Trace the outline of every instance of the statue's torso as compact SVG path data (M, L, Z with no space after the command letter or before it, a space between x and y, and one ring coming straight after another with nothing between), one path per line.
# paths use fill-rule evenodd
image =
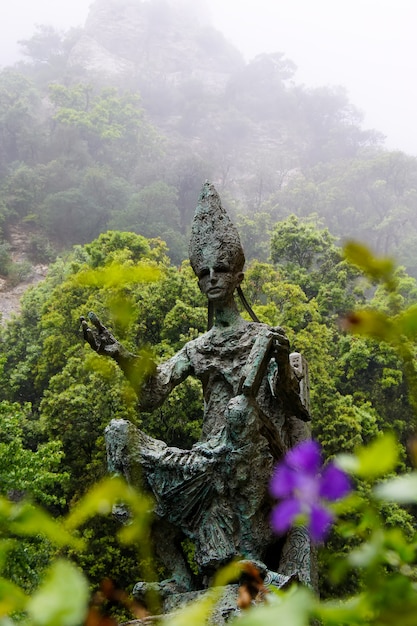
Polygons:
M267 325L241 320L239 324L231 329L222 329L214 328L190 343L185 347L194 375L202 381L204 396L204 418L202 436L202 440L208 440L218 435L225 425L225 412L230 400L239 394L239 384L245 366L255 341L260 333L265 333L271 330ZM273 395L274 377L274 371L271 367L270 375L263 380L256 397L256 402L258 409L277 431L281 431L284 423L284 417L281 400Z

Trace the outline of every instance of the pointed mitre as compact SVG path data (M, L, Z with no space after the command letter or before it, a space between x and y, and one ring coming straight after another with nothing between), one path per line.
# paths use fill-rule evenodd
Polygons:
M197 277L203 268L225 265L233 272L240 272L243 268L245 259L238 232L223 208L218 193L212 184L206 181L202 188L192 225L189 253L191 265Z

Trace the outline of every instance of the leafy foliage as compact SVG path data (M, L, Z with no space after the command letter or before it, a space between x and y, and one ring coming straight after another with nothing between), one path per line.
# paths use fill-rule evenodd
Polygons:
M0 526L2 539L0 543L1 573L4 573L5 558L11 545L7 538L10 534L19 537L36 537L41 536L57 547L67 546L80 552L86 549L86 544L77 537L76 531L82 523L95 516L108 514L116 503L123 502L132 510L132 524L120 533L120 540L137 546L143 565L149 561L148 542L144 540L147 536L150 521L148 512L150 504L146 498L137 494L119 479L109 479L96 485L65 520L56 521L41 509L27 503L13 504L4 498L0 498ZM54 559L46 571L44 576L30 596L26 595L19 585L3 577L0 578L0 618L23 610L29 623L54 626L70 626L78 624L86 617L90 593L87 580L80 570L68 560L59 557ZM145 577L150 574L145 570Z
M31 405L22 406L17 403L11 404L4 400L0 405L0 420L1 424L0 437L0 495L20 498L26 495L45 505L58 504L63 503L63 498L59 496L68 480L68 474L62 472L60 465L63 455L61 443L58 438L40 444L35 451L29 447L30 441L34 434L31 422Z
M18 281L24 268L13 267L7 238L10 227L23 226L32 234L33 252L48 260L57 248L65 255L53 264L45 281L24 295L21 314L1 330L0 474L3 493L28 494L55 514L65 515L105 471L102 430L113 416L145 423L148 432L176 446L190 446L199 434L202 401L200 387L192 380L179 387L164 406L152 415L137 415L133 394L115 367L84 351L77 319L94 309L131 351L152 343L155 360L165 359L206 328L206 308L185 258L187 233L200 185L207 176L216 181L229 212L238 218L247 256L251 260L244 289L261 320L284 326L293 347L309 361L314 431L326 457L355 451L358 503L347 502L341 527L331 536L332 559L352 551L338 568L327 568L322 592L347 594L360 587L371 590L337 604L327 601L320 604L301 589L277 597L276 603L242 619L249 624L277 620L301 625L314 616L329 624L390 622L394 616L412 625L414 543L406 543L415 522L405 511L379 499L395 500L415 504L409 495L415 475L373 493L373 481L385 472L408 469L412 462L407 446L414 432L416 304L415 236L416 158L379 148L377 133L361 129L361 118L341 88L308 89L293 82L294 66L283 54L262 55L247 64L209 29L200 38L204 59L216 40L222 51L221 71L227 78L216 91L194 71L191 79L184 67L171 84L153 69L150 53L146 72L138 71L136 46L122 42L136 69L135 77L102 79L68 61L81 32L59 33L41 25L31 39L21 43L29 61L0 72L0 273ZM22 527L13 526L13 548L9 550L0 585L0 607L4 613L30 606L22 591L31 592L38 587L59 542L51 530L43 540L36 535L46 518L33 513L33 536L21 538ZM96 588L106 571L122 586L138 574L138 558L115 543L112 523L83 518L77 524L77 536L90 540L91 552L79 554L77 543L70 549ZM79 607L63 615L39 609L59 584L60 567L84 600L86 585L76 570L58 562L33 602L30 619L39 624L79 622ZM183 33L187 17L168 10L161 16L159 4L149 16L149 46L159 48L167 27ZM407 265L408 272L356 245L346 248L347 257L370 277L367 283L335 244L350 235L373 243L379 254L394 253ZM19 516L26 505L1 501L1 528L10 527L7 515ZM398 435L398 447L377 438L376 448L363 447L388 429ZM211 608L193 612L196 621ZM382 465L395 456L398 465ZM160 281L148 282L157 270ZM349 316L358 303L363 308Z

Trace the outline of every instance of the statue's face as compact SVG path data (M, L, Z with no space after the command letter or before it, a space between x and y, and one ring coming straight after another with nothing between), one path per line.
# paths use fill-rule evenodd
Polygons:
M232 272L228 266L223 264L219 264L212 267L206 267L201 270L198 277L200 290L206 295L209 301L214 302L219 302L228 300L232 297L235 290L242 281L244 274L241 272Z

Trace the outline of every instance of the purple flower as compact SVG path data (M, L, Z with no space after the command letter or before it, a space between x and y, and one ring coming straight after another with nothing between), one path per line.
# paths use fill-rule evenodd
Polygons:
M330 529L334 516L330 509L326 506L327 502L334 501L346 495L352 489L347 475L333 463L329 463L323 469L320 447L316 441L306 440L290 450L286 455L282 463L277 466L271 479L270 488L271 495L281 501L273 508L271 523L274 530L279 534L287 532L299 515L307 516L310 535L313 541L318 542L323 540Z

